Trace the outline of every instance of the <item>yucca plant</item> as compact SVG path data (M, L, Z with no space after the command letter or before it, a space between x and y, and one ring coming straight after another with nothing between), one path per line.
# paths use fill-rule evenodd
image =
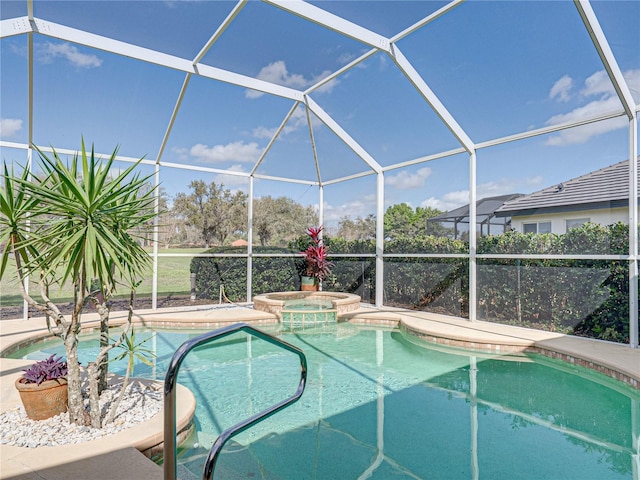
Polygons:
M95 156L94 149L88 155L83 139L80 151L66 164L53 149L51 156L34 146L39 155L43 175L31 179L26 171L16 176L5 167L0 195L0 225L2 229L0 243L5 242L0 264L0 274L4 271L10 253L14 254L22 295L29 305L45 313L50 331L64 340L68 369L69 405L70 420L75 423L87 424L80 385L80 368L77 355L77 334L80 330L81 314L87 304L92 303L99 313L101 322L101 348L96 360L88 365L91 416L90 421L93 427L101 427L98 399L105 382L108 351L116 346L108 341L109 300L119 287L131 292L129 325L131 320L133 292L150 267L150 258L132 232L142 230L154 216L154 189L148 189L149 177L142 177L135 171L139 161L123 171L114 170L114 164L118 149L105 161ZM74 306L70 318L66 318L48 296L49 284L72 284L74 291ZM39 279L41 302L36 301L22 286L28 276Z
M9 170L6 163L3 167L2 184L0 190L0 246L2 246L2 253L0 259L0 278L4 273L12 253L16 253L15 261L19 276L25 278L23 266L29 263L30 258L37 258L37 251L33 245L29 245L27 241L29 233L29 218L38 210L39 199L28 194L25 190L29 182L29 173L27 169L23 169L20 175L16 175L13 169Z
M130 333L124 336L123 341L119 343L118 348L122 351L110 361L118 361L127 358L127 365L120 392L110 411L105 423L106 424L113 422L118 408L128 386L130 377L134 371L136 359L149 366L153 367L152 359L156 356L154 351L143 346L146 342L150 340L150 337L136 343L135 331L132 326ZM115 344L119 340L114 340Z

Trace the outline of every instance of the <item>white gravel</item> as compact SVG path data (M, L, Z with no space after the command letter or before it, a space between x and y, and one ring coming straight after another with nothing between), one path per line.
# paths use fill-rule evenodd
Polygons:
M119 406L114 421L99 429L69 423L67 412L45 420L32 420L28 418L22 406L0 413L0 444L31 448L81 443L119 432L151 418L161 411L163 404L163 394L160 385L149 386L134 382L129 385ZM100 403L104 420L121 389L120 385L110 387L101 394Z

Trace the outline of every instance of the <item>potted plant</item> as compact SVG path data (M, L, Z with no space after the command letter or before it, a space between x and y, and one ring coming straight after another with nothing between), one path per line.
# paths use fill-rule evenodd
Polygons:
M68 371L66 362L62 358L52 355L46 359L36 362L29 368L23 371L23 375L16 380L15 384L28 417L34 420L43 420L57 415L67 411L68 399L67 375Z
M309 227L306 232L311 241L306 250L301 252L304 256L304 263L303 274L301 277L301 290L306 291L318 291L322 281L330 275L333 264L328 261L328 248L324 245L321 233L324 227L320 226L318 227Z

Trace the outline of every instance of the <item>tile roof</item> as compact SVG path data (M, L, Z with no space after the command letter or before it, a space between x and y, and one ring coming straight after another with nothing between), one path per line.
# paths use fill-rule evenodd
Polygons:
M484 198L476 201L476 213L477 217L489 216L493 216L496 210L507 201L522 196L522 194L517 193L511 194ZM430 222L439 221L450 221L466 219L468 222L469 210L469 206L468 204L431 218L427 220Z
M629 185L629 164L628 159L620 162L530 194L508 201L496 210L496 216L508 216L517 214L521 215L542 209L548 212L553 211L560 211L583 210L592 208L621 207L628 205ZM640 174L637 181L640 188Z

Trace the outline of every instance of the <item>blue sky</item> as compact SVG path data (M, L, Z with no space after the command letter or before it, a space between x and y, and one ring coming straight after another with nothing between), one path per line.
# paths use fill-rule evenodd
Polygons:
M398 47L468 135L476 143L621 108L620 104L574 5L571 1L468 1L398 42ZM186 74L49 37L34 35L34 142L77 150L81 135L106 154L119 144L121 155L155 159ZM383 167L458 148L458 142L386 54L379 52L316 91L310 96ZM366 45L304 20L271 5L250 1L201 61L205 64L303 90L370 50ZM161 161L249 172L292 107L293 101L194 76L191 80ZM35 1L34 14L38 18L185 58L193 59L236 3L213 1ZM477 183L478 197L516 192L528 193L628 158L626 121L618 119L478 151ZM385 202L450 209L468 203L468 155L462 154L386 172ZM1 40L0 135L7 142L27 143L27 36L19 35ZM636 100L640 104L640 0L592 2L593 8ZM390 38L447 3L427 1L396 2L317 1L312 4ZM299 106L257 171L266 175L312 181L316 175L305 111ZM345 215L364 216L375 211L375 177L370 176L325 188L325 217L328 224ZM330 180L368 171L368 167L312 114L311 121L323 178ZM166 192L186 191L191 179L217 180L232 188L247 188L241 178L167 168L161 175ZM308 186L261 180L256 181L256 195L288 196L307 205L318 203L316 190ZM26 1L3 0L0 13L2 20L26 15ZM22 152L2 146L3 160L22 161Z

